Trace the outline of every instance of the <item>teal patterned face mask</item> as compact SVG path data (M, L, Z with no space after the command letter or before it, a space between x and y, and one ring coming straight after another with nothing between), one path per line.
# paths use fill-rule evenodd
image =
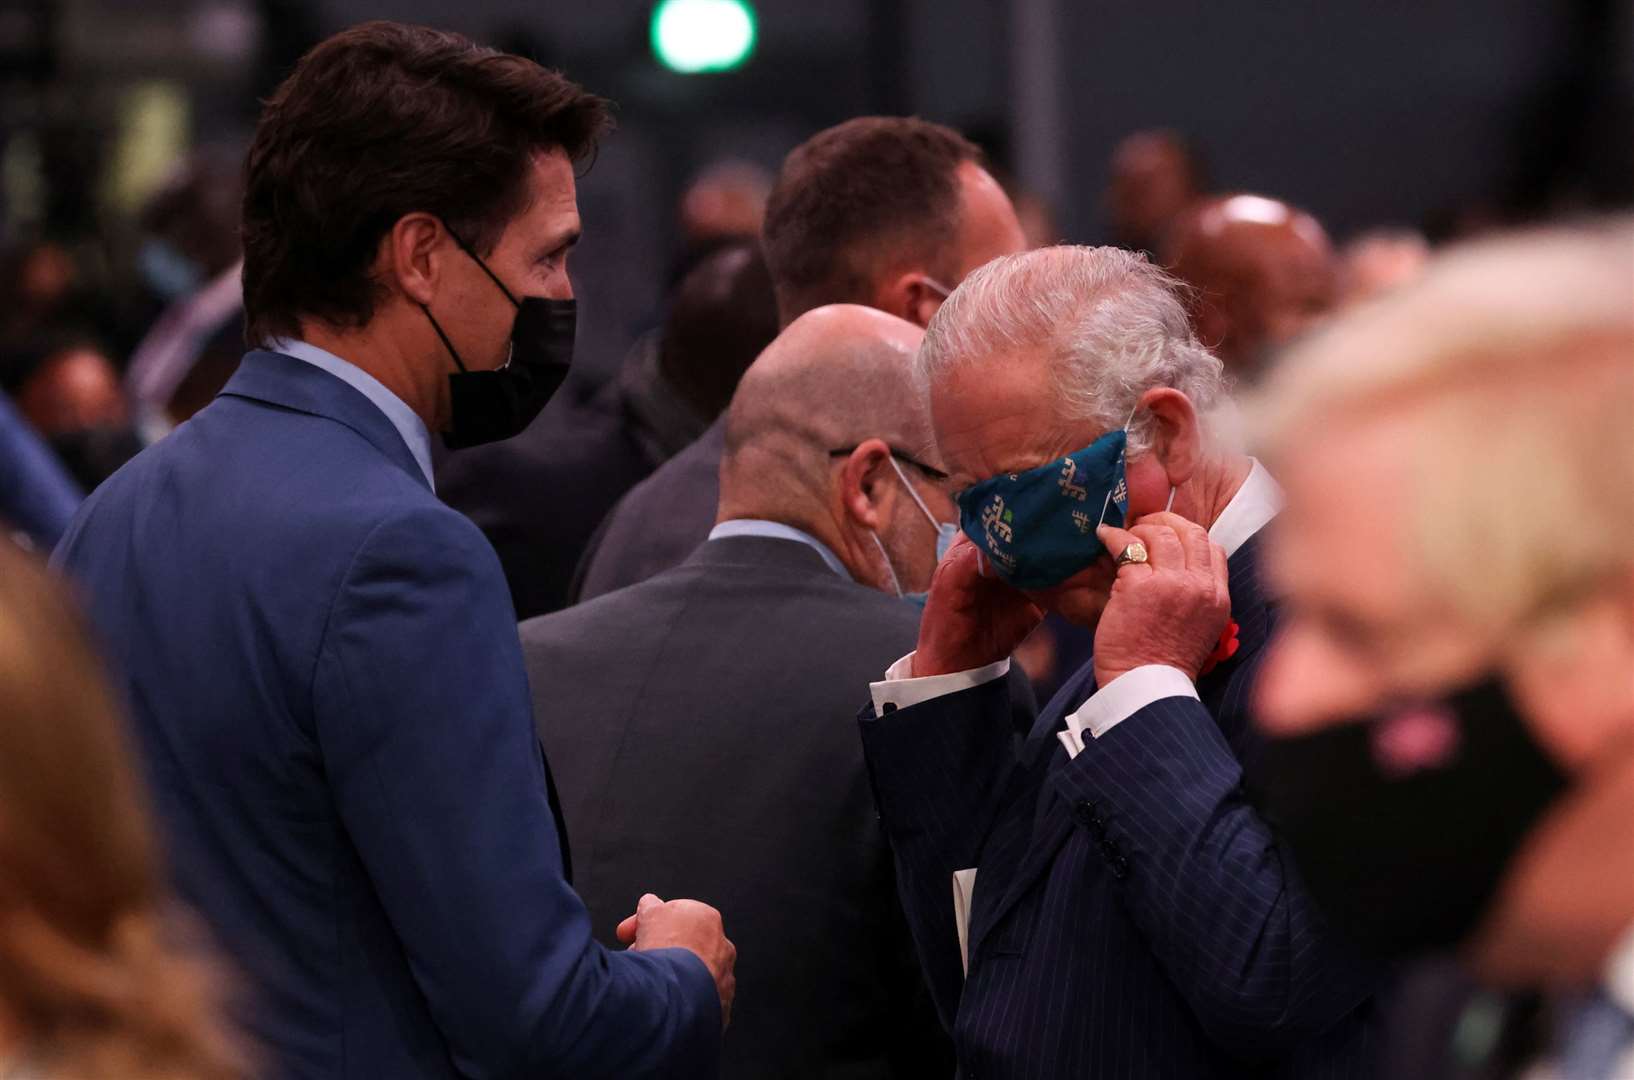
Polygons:
M1126 429L1117 429L1102 436L1089 446L1036 469L992 477L958 493L962 529L989 560L999 578L1021 590L1044 590L1060 584L1091 565L1106 551L1094 532L1101 523L1122 527L1129 502L1125 475Z

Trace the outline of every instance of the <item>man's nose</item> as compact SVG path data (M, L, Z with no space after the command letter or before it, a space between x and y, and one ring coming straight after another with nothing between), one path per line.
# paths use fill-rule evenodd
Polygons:
M549 278L544 294L546 298L554 300L570 300L575 298L575 289L570 275L564 270Z

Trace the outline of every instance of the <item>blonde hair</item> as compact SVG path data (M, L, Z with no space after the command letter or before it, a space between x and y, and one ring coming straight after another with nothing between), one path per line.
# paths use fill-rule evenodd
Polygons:
M219 1014L222 979L162 886L153 837L111 692L60 586L31 557L0 541L0 784L0 1009L23 1044L17 1049L42 1076L92 1080L210 1080L246 1075L246 1059Z
M1379 514L1406 514L1418 567L1466 619L1497 627L1508 626L1550 606L1564 605L1634 564L1634 219L1538 231L1469 245L1434 259L1422 280L1355 309L1286 354L1250 410L1265 451L1273 457L1316 444L1333 425L1412 410L1419 420L1411 432L1412 487L1378 506Z

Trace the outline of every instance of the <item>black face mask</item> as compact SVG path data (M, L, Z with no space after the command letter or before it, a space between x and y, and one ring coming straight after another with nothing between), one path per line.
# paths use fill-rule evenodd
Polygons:
M1391 956L1450 948L1467 939L1484 917L1518 847L1566 786L1565 777L1532 738L1500 681L1489 679L1429 705L1296 737L1268 740L1249 780L1257 803L1290 850L1315 902L1358 944Z
M507 365L496 370L468 371L448 337L426 307L420 305L460 371L450 374L451 425L444 435L445 446L454 450L510 438L522 432L539 414L565 380L569 372L575 334L576 301L529 297L518 301L486 264L450 230L456 241L518 310L510 337L511 349Z

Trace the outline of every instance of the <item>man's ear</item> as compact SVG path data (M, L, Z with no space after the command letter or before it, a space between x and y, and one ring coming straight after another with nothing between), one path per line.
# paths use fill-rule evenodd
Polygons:
M435 215L416 211L400 218L382 239L377 259L379 278L392 283L415 303L429 306L436 293L445 257L458 246Z
M1202 434L1197 412L1187 396L1175 388L1159 387L1147 391L1141 398L1140 409L1148 413L1155 423L1151 451L1165 471L1169 485L1177 488L1188 482L1202 461Z
M890 462L890 448L882 439L870 438L861 442L842 464L839 479L841 500L847 515L860 527L874 531L883 528L892 511L898 492Z
M926 276L921 270L910 270L896 276L883 285L876 295L876 307L924 328L939 308L944 296L928 284Z

